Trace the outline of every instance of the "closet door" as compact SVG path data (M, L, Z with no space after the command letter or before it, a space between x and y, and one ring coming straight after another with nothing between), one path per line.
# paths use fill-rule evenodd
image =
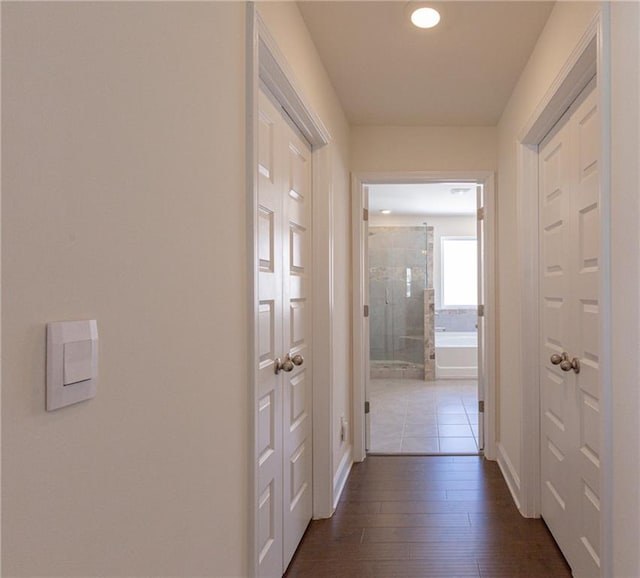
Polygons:
M257 210L258 238L258 333L259 355L257 372L258 390L256 403L257 419L257 471L258 479L257 530L258 567L259 575L264 577L281 576L283 567L283 505L282 494L283 472L282 426L283 420L282 372L276 373L276 365L282 354L283 330L283 240L285 223L282 206L282 192L284 184L284 174L280 152L283 124L278 111L261 90L259 102L258 137L258 206Z
M259 357L258 362L258 392L255 409L257 413L257 462L258 480L257 531L258 567L260 576L282 576L311 518L312 510L312 469L310 307L310 268L311 152L307 143L285 120L281 111L264 92L260 90L258 130L258 328Z
M571 351L571 275L570 271L572 234L570 219L572 187L572 166L571 127L567 121L564 126L541 145L539 152L540 239L541 350L540 394L541 398L541 505L542 515L565 555L569 560L571 499L570 458L575 417L572 405L574 396L573 376L562 370L558 364L551 363L552 356Z
M579 373L571 372L575 384L574 401L577 407L576 446L574 466L576 505L575 528L573 537L577 551L573 568L575 576L600 576L601 537L600 532L601 426L601 389L599 327L600 323L600 228L601 224L599 183L600 119L595 90L591 93L573 115L575 151L575 186L572 198L571 214L575 229L574 238L575 247L572 286L572 303L574 316L571 358L576 357L579 362Z
M289 563L311 518L312 512L312 478L311 381L310 312L311 184L311 149L292 127L284 123L285 183L283 202L285 220L284 227L283 290L283 351L295 362L291 372L283 372L283 431L284 465L283 487L284 495L284 570Z
M542 514L573 570L575 576L600 576L600 442L599 308L600 259L599 254L599 119L595 92L590 85L577 100L542 144L539 151L541 339L541 436Z

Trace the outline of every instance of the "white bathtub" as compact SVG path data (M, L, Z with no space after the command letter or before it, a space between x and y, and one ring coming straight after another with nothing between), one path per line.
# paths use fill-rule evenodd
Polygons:
M436 366L436 379L470 379L477 378L477 332L458 332L436 331L435 336Z

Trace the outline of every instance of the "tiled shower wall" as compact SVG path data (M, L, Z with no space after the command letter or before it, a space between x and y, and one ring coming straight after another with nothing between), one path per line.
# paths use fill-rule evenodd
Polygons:
M435 366L436 360L435 343L434 322L435 318L434 311L434 299L435 297L433 288L427 288L424 292L425 311L424 320L424 329L425 333L424 350L425 350L424 357L425 361L424 368L424 377L425 381L435 381Z

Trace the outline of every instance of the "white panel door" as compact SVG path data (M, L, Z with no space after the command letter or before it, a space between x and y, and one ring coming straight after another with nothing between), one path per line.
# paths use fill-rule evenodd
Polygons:
M550 361L552 355L559 355L571 349L569 333L571 324L570 309L570 253L571 233L569 219L571 200L571 164L570 126L568 122L550 139L541 146L539 156L540 236L541 353L540 393L541 397L541 472L542 476L541 495L541 511L557 542L569 558L567 551L570 540L569 517L571 513L569 502L571 495L569 456L572 442L570 438L574 420L572 416L573 382L572 376Z
M257 213L258 235L258 383L255 410L257 414L257 450L256 454L258 478L257 527L257 554L259 575L265 577L282 576L311 518L312 509L311 382L310 313L310 259L311 153L308 145L285 121L281 112L264 92L260 90L258 128L258 204Z
M281 576L283 567L283 523L282 481L283 475L282 424L282 376L275 373L276 360L282 356L283 332L283 244L284 224L282 206L283 176L281 166L282 121L279 112L264 94L260 91L258 129L258 207L257 211L258 235L258 332L259 354L257 374L258 380L256 407L257 414L257 467L258 481L257 528L258 568L260 576Z
M282 372L284 416L283 431L284 465L283 489L284 495L284 556L283 571L287 567L311 518L312 512L312 469L311 392L310 305L310 259L311 237L310 225L311 195L311 152L309 146L289 125L284 123L284 161L285 187L283 197L283 206L285 223L283 295L284 299L283 350L297 363L291 372Z
M596 90L592 92L578 108L573 117L576 163L576 186L572 197L571 216L575 227L574 238L572 301L574 320L572 325L573 331L572 356L576 356L580 364L580 372L572 375L575 382L574 402L577 406L577 448L575 464L577 507L578 512L574 536L577 552L573 568L575 576L600 576L600 479L601 475L600 458L601 391L599 330L600 320L600 216L599 189L600 117L597 105Z
M591 84L569 110L563 119L541 145L539 155L540 222L541 366L541 438L542 514L571 566L575 576L600 576L600 403L599 350L598 338L600 261L599 254L599 119L595 92Z

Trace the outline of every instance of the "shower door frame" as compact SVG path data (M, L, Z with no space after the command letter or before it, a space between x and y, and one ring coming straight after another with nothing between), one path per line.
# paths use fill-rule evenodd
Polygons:
M495 176L492 171L421 171L417 172L381 172L353 173L352 178L352 232L353 288L353 439L354 461L363 461L366 457L366 441L365 431L368 426L365 411L366 394L369 377L369 344L367 240L368 197L367 186L374 184L414 184L448 182L465 182L482 185L484 189L484 237L483 242L485 254L483 280L485 289L484 316L485 327L484 360L484 455L491 460L496 460L495 412L496 392L495 384L496 320L495 298L496 290L496 231Z

